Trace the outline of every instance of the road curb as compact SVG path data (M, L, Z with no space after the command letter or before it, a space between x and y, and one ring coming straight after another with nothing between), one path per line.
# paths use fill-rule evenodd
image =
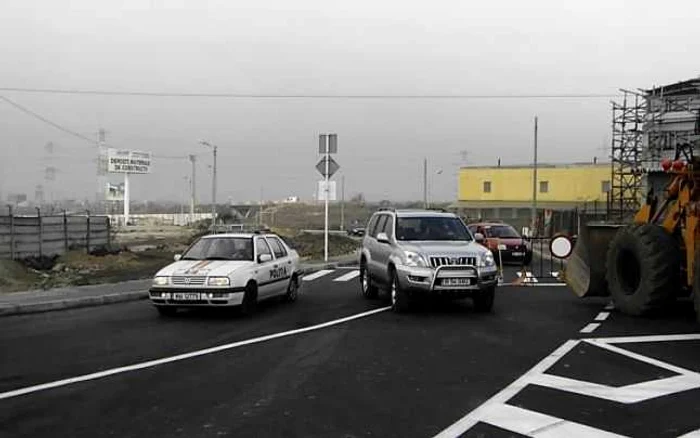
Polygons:
M51 301L35 303L7 305L0 305L0 317L6 316L35 313L40 313L86 307L91 307L124 302L140 300L148 298L148 291L133 291L135 292L116 293L103 295Z
M0 317L25 314L38 313L87 307L92 307L148 299L148 290L139 290L119 293L111 293L102 295L47 301L34 303L18 304L0 304ZM339 267L354 266L359 264L357 260L349 260L324 263L302 264L302 272L304 276L325 269L335 269ZM30 295L31 291L18 293ZM106 285L90 285L90 287L97 287ZM144 281L142 280L131 280L134 281Z

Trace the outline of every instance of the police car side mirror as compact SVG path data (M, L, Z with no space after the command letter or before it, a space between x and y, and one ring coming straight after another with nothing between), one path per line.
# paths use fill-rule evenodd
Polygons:
M179 261L181 259L182 255L180 254L175 254L174 257L174 261Z
M264 263L268 262L272 260L272 256L269 254L260 254L258 257L258 262L260 263Z
M481 233L475 233L474 236L476 242L479 243L483 243L485 240L484 235Z

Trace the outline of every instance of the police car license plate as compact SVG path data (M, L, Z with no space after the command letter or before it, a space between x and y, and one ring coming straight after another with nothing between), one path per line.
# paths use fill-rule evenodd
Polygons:
M469 278L444 278L446 279L442 279L442 283L440 283L444 286L466 286L471 284L471 279Z
M199 300L200 298L200 294L198 293L174 293L173 296L173 300Z

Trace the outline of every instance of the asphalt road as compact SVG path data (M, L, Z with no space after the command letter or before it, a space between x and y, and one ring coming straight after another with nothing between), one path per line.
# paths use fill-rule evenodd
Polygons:
M0 437L249 437L432 437L444 431L443 436L495 437L506 436L679 436L700 428L700 334L689 303L679 303L673 314L652 320L631 318L606 309L607 299L580 300L564 287L549 287L557 280L543 276L529 287L500 287L493 313L477 314L469 301L444 304L432 303L403 316L380 310L388 304L383 300L367 301L361 297L357 277L342 281L352 270L339 269L305 282L297 303L267 303L258 314L248 318L225 312L190 311L172 319L160 317L146 301L0 319ZM372 310L376 313L334 325L311 327ZM10 391L58 381L63 386L35 388L19 396ZM173 356L219 346L223 349L172 360ZM287 335L245 344L235 343L281 332ZM151 366L122 367L170 357ZM517 278L514 268L506 268L506 282ZM76 380L63 380L107 370L105 374ZM652 388L634 387L652 380ZM648 335L681 335L673 338Z

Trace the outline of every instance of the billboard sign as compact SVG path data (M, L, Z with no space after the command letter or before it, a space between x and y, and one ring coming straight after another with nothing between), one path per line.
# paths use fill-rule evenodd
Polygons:
M121 149L117 149L109 148L107 156L107 169L109 173L120 173L143 174L147 174L151 172L151 166L152 164L150 152L136 151Z

